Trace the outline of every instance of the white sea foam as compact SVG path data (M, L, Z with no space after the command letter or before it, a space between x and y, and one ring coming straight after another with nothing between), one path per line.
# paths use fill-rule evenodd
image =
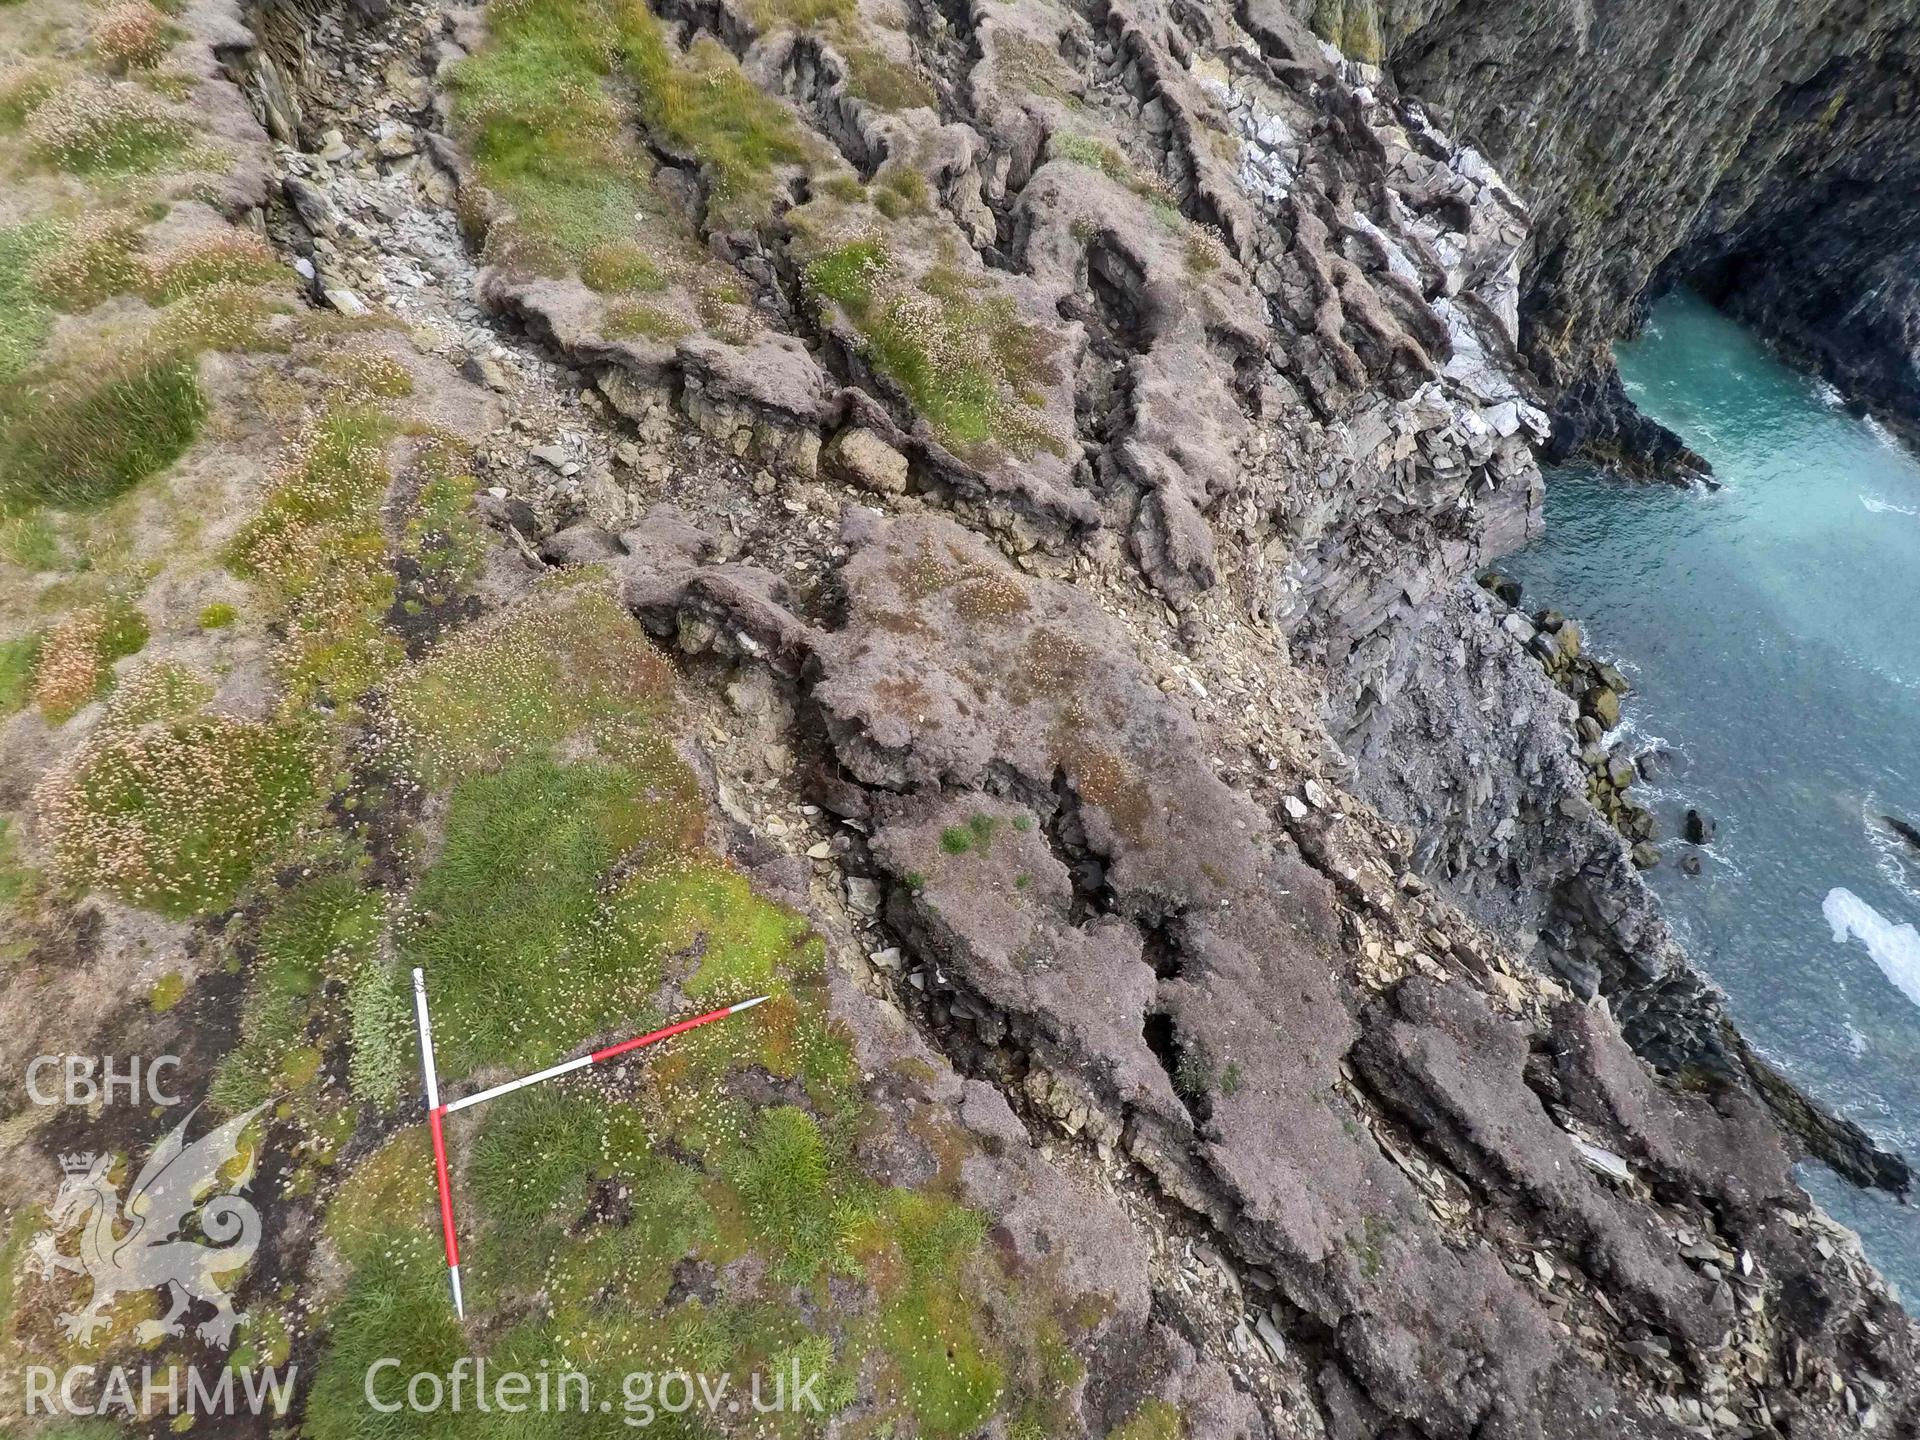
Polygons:
M1836 943L1843 943L1850 937L1860 940L1885 976L1914 1003L1920 1006L1920 933L1912 923L1895 923L1848 889L1836 886L1823 898L1822 909Z
M1865 1055L1869 1046L1868 1037L1849 1019L1843 1019L1842 1024L1845 1032L1850 1053L1857 1058Z
M1876 868L1884 879L1910 899L1920 903L1920 887L1916 887L1906 861L1898 855L1883 850L1876 856Z
M1912 517L1920 517L1920 507L1909 507L1863 495L1859 497L1864 507L1871 513L1892 513Z
M1905 839L1893 831L1883 818L1886 813L1874 791L1869 790L1863 798L1861 817L1868 841L1876 856L1876 869L1898 892L1920 905L1920 869L1916 869L1914 853Z

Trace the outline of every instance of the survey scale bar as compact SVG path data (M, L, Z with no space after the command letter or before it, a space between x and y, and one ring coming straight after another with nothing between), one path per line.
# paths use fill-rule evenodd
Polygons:
M417 967L411 971L426 1101L434 1158L445 1253L453 1302L457 1317L464 1319L464 1310L457 1239L451 1202L451 1190L442 1120L444 1112L438 1101L438 1087L423 970Z
M449 1114L520 1089L574 1072L754 1007L770 997L761 996L714 1010L501 1084L440 1106L441 1113Z
M426 1105L432 1146L443 1239L452 1297L457 1318L465 1319L459 1253L444 1123L446 1115L491 1099L604 1062L757 1006L771 997L763 995L714 1010L617 1043L446 1104L440 1102L424 973L416 966L412 976Z

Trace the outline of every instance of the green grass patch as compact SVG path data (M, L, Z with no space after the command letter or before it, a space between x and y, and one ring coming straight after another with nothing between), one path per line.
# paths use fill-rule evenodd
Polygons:
M638 244L630 242L613 242L596 246L587 252L579 265L582 282L600 293L615 294L658 291L665 288L666 281L654 259Z
M93 52L110 70L120 73L154 66L167 54L179 32L167 23L161 11L145 0L121 0L95 17L90 36Z
M443 850L416 889L410 922L400 936L403 963L425 967L433 983L444 1070L450 1077L490 1061L549 1064L585 1038L617 1024L636 1029L658 1018L653 1002L664 958L640 935L624 933L601 886L617 859L657 831L640 777L622 767L596 763L565 766L535 755L459 783L452 795Z
M62 568L66 559L57 530L44 511L32 510L0 523L0 552L9 561L32 573L45 573Z
M134 904L179 920L225 908L294 829L315 796L313 760L301 736L271 724L210 716L125 732L108 729L44 779L36 791L43 830L62 876L78 887L105 889Z
M748 10L757 29L768 31L783 25L801 29L813 29L851 21L857 12L853 0L751 0Z
M599 249L634 246L643 213L655 223L663 206L650 181L647 160L622 135L622 118L605 83L616 71L620 15L644 5L603 0L498 0L490 7L488 44L453 71L454 120L485 186L496 194L514 219L488 236L494 254L534 267L579 266Z
M909 1417L915 1434L949 1440L978 1431L1019 1376L1021 1413L1051 1418L1057 1391L1077 1374L1070 1351L1009 1367L1019 1339L992 1331L982 1293L1007 1285L983 1243L986 1219L941 1197L884 1189L862 1176L853 1149L862 1118L849 1042L827 1021L819 945L797 946L802 919L761 902L705 852L651 847L631 771L596 761L513 754L453 786L440 856L418 885L412 918L400 927L400 964L428 964L445 1073L454 1087L470 1059L539 1063L603 1023L605 1002L638 976L617 1016L623 1030L648 1024L650 997L671 966L690 999L754 976L779 996L745 1023L697 1030L649 1057L638 1089L614 1104L591 1077L506 1098L455 1128L468 1237L467 1295L490 1366L529 1369L562 1359L599 1377L602 1359L739 1376L793 1365L829 1376L820 1394L830 1414L854 1403L869 1373L881 1388L876 1419ZM416 1354L387 1324L424 1321L414 1304L444 1283L431 1247L432 1192L419 1129L412 1128L375 1154L344 1185L324 1224L354 1269L314 1395L344 1403L371 1356ZM758 1109L733 1088L746 1069L805 1076L809 1102ZM683 1260L723 1267L752 1254L764 1262L712 1299L676 1291ZM817 1306L827 1279L870 1288L871 1302L823 1319ZM600 1434L594 1422L575 1417L554 1434ZM816 1434L817 1420L779 1434Z
M33 685L42 638L39 631L0 641L0 716L9 715L24 707L32 697Z
M33 1242L45 1224L44 1212L34 1206L22 1205L4 1223L4 1238L0 1238L0 1332L12 1337L20 1293L19 1286L28 1273L22 1262ZM0 837L6 831L0 826Z
M1132 186L1137 176L1131 163L1112 145L1086 136L1057 131L1048 141L1049 158L1063 159L1098 171L1120 184Z
M996 824L995 818L984 814L974 814L965 825L948 827L941 832L940 847L948 855L962 855L975 848L984 853L988 849Z
M185 980L180 974L171 972L160 977L151 988L147 997L149 1008L156 1013L164 1013L174 1008L184 996L187 988Z
M465 468L466 456L446 450L419 459L415 473L424 473L406 523L402 547L418 578L403 604L420 603L423 596L450 597L469 585L479 575L490 546L489 536L472 507L477 481Z
M34 676L34 697L45 716L55 723L63 722L81 707L105 693L111 684L113 663L142 650L151 635L145 616L124 597L114 597L71 613L42 636Z
M920 171L905 163L896 163L886 167L874 186L872 200L875 206L887 219L896 221L930 213L931 206L928 188Z
M145 290L151 302L163 305L222 286L262 286L284 281L288 272L265 241L242 231L222 230L197 239L151 261L145 270Z
M141 286L145 273L137 257L141 242L140 227L134 218L108 210L95 210L57 228L54 239L35 257L31 274L37 291L59 309L69 312L85 311L113 296L133 292Z
M413 1075L411 991L397 968L374 955L361 964L349 978L347 988L347 1019L349 1039L349 1082L354 1098L385 1110L397 1102Z
M656 1152L634 1112L592 1095L561 1088L517 1096L489 1108L467 1169L477 1215L488 1227L488 1254L474 1265L475 1294L481 1305L523 1294L534 1276L544 1281L551 1309L571 1324L591 1324L608 1302L639 1311L652 1310L666 1298L675 1264L686 1257L725 1258L716 1215L707 1195L715 1183L696 1169ZM622 1191L618 1223L582 1226L593 1181Z
M986 293L990 284L947 269L936 269L911 286L899 275L879 241L857 241L817 257L804 269L804 282L816 301L838 304L858 330L866 358L912 400L942 443L966 456L997 446L1025 459L1040 449L1064 456L1066 443L1047 429L1036 411L1042 404L1033 387L1054 379L1051 338L1017 319L1011 298Z
M351 1171L327 1209L323 1229L349 1263L357 1266L379 1253L398 1247L439 1257L438 1236L429 1219L436 1205L433 1157L425 1125L403 1127Z
M618 301L608 307L601 328L608 339L647 339L661 341L675 341L688 334L688 325L678 318L644 302L634 301Z
M634 619L603 589L584 585L550 592L454 638L396 679L388 702L394 740L431 781L443 782L499 765L515 757L545 752L558 742L585 731L616 748L622 737L637 745L669 706L673 673Z
M703 36L684 57L674 52L657 20L640 0L497 0L489 8L489 42L454 73L455 119L485 183L515 216L505 240L510 256L532 265L562 263L602 270L589 256L603 247L633 247L642 226L657 230L668 207L650 183L650 162L622 134L623 117L609 86L617 77L630 85L639 117L661 143L695 157L708 170L710 222L752 224L771 211L773 167L805 159L806 150L787 110L747 81L728 52ZM600 289L614 278L600 272ZM653 287L611 284L617 290Z
M635 85L642 118L660 137L696 156L709 171L710 191L707 217L709 225L751 225L765 219L772 206L774 168L804 162L809 153L788 109L747 80L732 57L716 40L702 34L683 57L673 57L658 21L643 6L631 2L620 42L625 71ZM789 0L800 5L819 5L833 0Z
M19 380L0 389L0 509L45 503L69 508L100 506L175 462L195 440L208 408L191 357L164 353L127 355L93 367L73 366L29 383Z
M292 448L259 514L241 531L227 551L227 567L265 592L282 634L275 656L278 669L295 695L327 697L339 704L353 701L390 672L402 659L401 641L383 623L397 591L380 510L392 479L385 452L397 428L392 420L368 406L347 406L329 411L307 429Z
M329 979L344 979L372 960L384 917L378 893L364 889L356 869L347 867L308 878L278 896L258 932L252 972L242 1015L240 1042L221 1065L213 1089L213 1100L226 1111L237 1112L281 1092L300 1089L311 1080L321 1053L307 1044L316 1014L324 1014L320 991Z
M449 1374L455 1360L470 1353L470 1344L449 1303L445 1271L436 1249L395 1241L369 1255L352 1273L345 1295L331 1314L330 1345L308 1397L305 1432L316 1440L379 1440L474 1433L473 1416L446 1408L427 1414L414 1413L405 1407L405 1378L417 1373ZM375 1381L401 1379L376 1395L384 1403L398 1403L397 1412L383 1414L368 1404L365 1391L367 1372L378 1360L398 1360L375 1376ZM432 1231L422 1224L422 1237Z
M330 1314L330 1345L319 1366L309 1402L307 1432L331 1440L364 1440L368 1437L471 1434L472 1415L382 1415L367 1406L363 1389L367 1368L387 1355L401 1359L403 1377L418 1367L445 1374L454 1359L472 1350L450 1308L434 1210L433 1163L425 1126L411 1125L402 1129L352 1171L327 1209L324 1230L353 1268L343 1298Z
M939 1438L970 1435L992 1414L1003 1393L1004 1368L981 1336L977 1297L967 1275L979 1252L987 1227L983 1216L933 1194L889 1190L873 1225L888 1238L879 1263L894 1278L884 1287L876 1339L896 1367L905 1402L919 1423L922 1434Z
M932 87L911 67L890 60L876 50L854 45L845 52L848 68L847 89L852 95L883 110L895 112L915 108L937 108L938 98Z
M286 295L256 285L220 282L194 293L188 302L171 304L161 312L153 328L153 344L189 355L210 349L237 352L284 353L289 347L286 333L272 328L273 317L290 313L294 309ZM321 323L311 313L304 318L308 327Z
M732 1155L730 1178L744 1201L756 1242L776 1260L781 1277L792 1282L804 1281L835 1256L840 1244L827 1145L813 1117L799 1108L784 1106L762 1112L746 1145Z
M30 367L51 326L54 312L40 289L36 263L57 237L57 228L43 221L0 228L0 385L12 381Z
M112 691L107 708L107 724L125 730L157 721L187 719L212 700L214 692L210 683L183 664L168 661L141 666Z
M227 602L213 602L203 608L198 617L198 622L202 629L215 630L231 627L237 620L238 612L235 606Z
M27 143L40 159L61 169L84 175L119 176L149 171L180 154L192 137L192 125L186 114L142 87L125 82L111 83L89 75L61 86L34 106L25 122Z
M606 1119L590 1105L560 1091L547 1089L516 1097L489 1114L472 1154L468 1175L490 1218L511 1228L540 1222L564 1207L572 1220L585 1208L587 1185L599 1168L606 1137Z
M1172 191L1160 179L1145 174L1111 144L1082 135L1056 131L1048 141L1048 158L1065 160L1097 171L1141 197L1161 222L1176 230L1183 227L1183 219L1174 202ZM1195 263L1190 253L1189 267Z
M1125 1423L1110 1433L1109 1440L1182 1440L1186 1432L1180 1414L1173 1406L1162 1400L1151 1399L1144 1402Z
M797 921L753 898L745 880L690 844L684 792L691 778L670 750L656 770L596 761L565 765L535 754L462 781L452 791L442 852L420 882L400 941L402 962L426 967L433 981L449 1075L489 1062L548 1064L589 1036L638 1030L659 1019L654 996L675 957L698 956L677 978L690 996L718 1001L778 987L780 969L806 931Z
M0 133L15 131L21 127L32 112L59 84L59 73L54 67L39 59L19 58L0 65ZM0 0L0 3L21 3L21 0Z
M13 908L34 888L37 877L34 872L20 862L18 837L13 819L0 814L0 910Z

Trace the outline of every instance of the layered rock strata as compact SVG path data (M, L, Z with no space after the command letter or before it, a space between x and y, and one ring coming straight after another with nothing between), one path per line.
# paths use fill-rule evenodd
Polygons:
M1536 228L1525 262L1524 344L1544 382L1574 389L1565 441L1592 427L1604 449L1633 451L1629 411L1607 380L1606 346L1630 328L1642 296L1667 284L1688 283L1786 345L1857 400L1912 424L1920 417L1920 295L1912 281L1920 215L1913 202L1919 141L1920 11L1905 0L1846 3L1781 0L1739 9L1677 7L1655 1L1595 6L1571 0L1505 5L1453 0L1295 0L1294 11L1444 108L1458 131L1486 149L1535 208Z

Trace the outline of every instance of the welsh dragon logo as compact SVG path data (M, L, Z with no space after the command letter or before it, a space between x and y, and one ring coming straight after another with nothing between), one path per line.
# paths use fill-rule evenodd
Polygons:
M239 1193L253 1180L258 1154L250 1148L236 1177L231 1163L240 1158L240 1135L268 1101L212 1130L189 1145L184 1138L195 1109L155 1146L133 1183L123 1208L118 1188L108 1180L115 1156L86 1153L61 1156L64 1178L50 1213L52 1229L39 1236L33 1251L46 1278L57 1270L89 1276L93 1292L85 1307L59 1316L63 1332L84 1342L107 1323L118 1296L164 1287L172 1292L172 1308L164 1317L141 1322L135 1336L142 1343L186 1332L181 1320L195 1300L213 1306L215 1314L195 1327L199 1338L225 1349L235 1329L247 1321L213 1277L235 1271L253 1257L261 1225L256 1207ZM78 1256L60 1253L56 1241L79 1226ZM189 1219L197 1216L200 1239L182 1233Z

